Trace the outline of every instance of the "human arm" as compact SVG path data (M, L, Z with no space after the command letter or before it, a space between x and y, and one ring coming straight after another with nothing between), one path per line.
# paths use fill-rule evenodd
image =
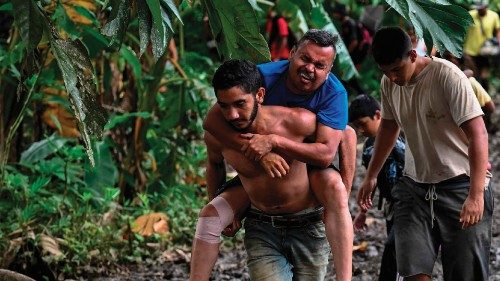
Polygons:
M209 132L205 132L204 138L207 148L207 162L206 175L207 189L209 200L210 202L215 196L215 194L218 188L225 182L226 172L224 161L220 145L217 141Z
M323 168L329 167L335 155L342 136L342 131L334 129L320 123L318 123L316 134L316 142L310 143L297 142L275 134L264 135L254 134L242 134L241 136L248 139L248 144L242 148L247 158L258 160L263 155L269 151L273 150L278 153L305 163Z
M356 133L352 127L347 126L343 133L342 139L339 145L340 174L349 196L351 191L353 180L355 172L356 162L356 152L357 138Z
M482 108L483 111L489 113L493 113L495 110L495 105L493 101L494 100L489 100L491 101L486 102L484 106Z
M462 228L466 228L473 225L481 220L482 218L484 206L484 189L486 173L486 168L488 164L488 137L484 123L484 122L481 116L477 116L459 125L467 137L469 145L468 148L470 171L470 188L469 193L462 207L462 210L460 216L460 222L462 222Z
M396 141L400 130L398 125L395 120L386 119L382 118L380 124L379 130L375 141L373 154L368 167L367 172L360 187L357 197L357 202L362 210L366 210L372 207L372 194L376 186L377 180L377 176L382 168Z
M232 149L239 151L241 150L243 146L248 144L248 141L240 136L240 133L235 131L227 122L223 116L220 107L216 103L209 111L204 121L203 127L209 133L212 138L220 140L224 140L224 145ZM270 177L279 177L284 176L289 172L289 167L285 160L281 156L274 153L266 157L262 157L272 149L270 149L261 154L258 158L254 156L250 157L245 153L248 159L259 161L261 165ZM268 135L263 135L261 136L265 137Z
M363 232L364 229L365 231L366 223L366 215L367 211L365 210L360 210L356 216L353 221L353 228L355 233L359 233Z

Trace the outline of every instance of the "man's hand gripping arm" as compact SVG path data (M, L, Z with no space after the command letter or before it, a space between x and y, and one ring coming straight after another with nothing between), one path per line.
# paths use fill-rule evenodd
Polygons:
M218 105L214 105L209 111L203 125L204 129L219 140L224 140L224 144L230 148L240 151L249 141L241 137L239 132L235 131L226 121L223 116L220 108ZM263 154L257 159L254 157L248 159L258 161L270 177L281 177L286 175L290 169L287 163L280 155L273 153L269 153L270 150Z
M275 134L266 135L250 134L241 135L248 140L248 144L242 148L247 158L258 160L269 151L273 150L279 153L308 164L324 168L328 167L334 159L338 146L342 137L342 131L333 129L323 124L319 123L316 132L316 142L310 143L297 142Z

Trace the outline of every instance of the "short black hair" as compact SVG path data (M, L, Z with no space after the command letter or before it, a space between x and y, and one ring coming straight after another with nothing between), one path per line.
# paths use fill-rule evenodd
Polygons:
M340 3L336 3L333 9L332 8L332 13L337 13L343 16L345 16L349 13L347 13L347 9L346 5Z
M224 62L216 71L212 80L212 85L216 94L218 90L226 90L236 86L240 87L244 92L255 94L261 86L263 88L263 79L261 74L254 63L243 59L232 59Z
M303 35L297 43L296 45L297 47L307 40L313 42L317 45L321 47L332 47L336 52L336 45L338 41L338 36L331 33L325 30L317 29L310 29Z
M371 96L364 94L358 96L350 103L349 110L349 122L353 122L361 118L366 117L371 117L375 116L377 110L380 110L380 104L376 99Z
M391 26L393 27L384 27L380 29L375 33L372 44L372 52L374 59L378 65L386 65L394 63L398 60L407 58L412 47L411 40L409 36L404 30L399 27Z

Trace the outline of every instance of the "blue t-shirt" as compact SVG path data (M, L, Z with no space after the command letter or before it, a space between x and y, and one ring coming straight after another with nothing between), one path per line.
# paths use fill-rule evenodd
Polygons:
M261 64L257 66L264 78L266 91L264 101L264 105L276 105L290 107L299 107L307 109L313 112L317 115L317 121L329 127L339 130L345 130L348 119L347 109L348 109L347 93L345 89L338 79L331 73L329 75L325 83L312 94L302 95L298 95L293 93L286 88L285 81L285 77L290 61L284 60L282 61Z

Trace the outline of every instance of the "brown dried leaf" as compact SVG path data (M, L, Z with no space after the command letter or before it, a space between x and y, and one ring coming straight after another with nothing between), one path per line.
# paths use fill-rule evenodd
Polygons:
M90 11L95 11L96 9L95 5L93 1L87 0L66 0L68 1L63 1L63 6L68 16L73 22L87 25L92 23L92 21L78 12L75 8L75 6L79 6L84 8Z
M168 216L163 213L149 213L151 214L142 215L136 219L133 225L132 231L146 237L152 235L153 233L164 234L169 233L168 220Z
M368 227L373 224L373 223L377 221L377 219L369 217L368 217L365 222L365 225Z
M3 255L2 262L0 263L0 267L8 267L14 260L20 248L24 245L25 241L25 237L19 237L9 241L9 246L7 250L8 251L5 251Z
M354 245L353 247L353 251L359 251L363 252L367 250L368 244L368 242L367 241L363 241L358 245Z
M189 263L191 259L191 254L190 252L186 252L180 249L176 249L172 251L164 251L162 255L165 259L167 261L171 261L175 262L183 260L184 261Z
M42 120L50 127L54 129L58 130L59 134L64 137L80 137L80 133L77 127L76 120L72 114L71 114L58 104L49 104L47 108L44 112L42 116ZM54 119L56 119L59 124L58 125Z
M53 254L55 257L59 257L63 255L59 248L59 245L55 239L47 235L41 233L40 238L40 245L42 249L43 252Z

